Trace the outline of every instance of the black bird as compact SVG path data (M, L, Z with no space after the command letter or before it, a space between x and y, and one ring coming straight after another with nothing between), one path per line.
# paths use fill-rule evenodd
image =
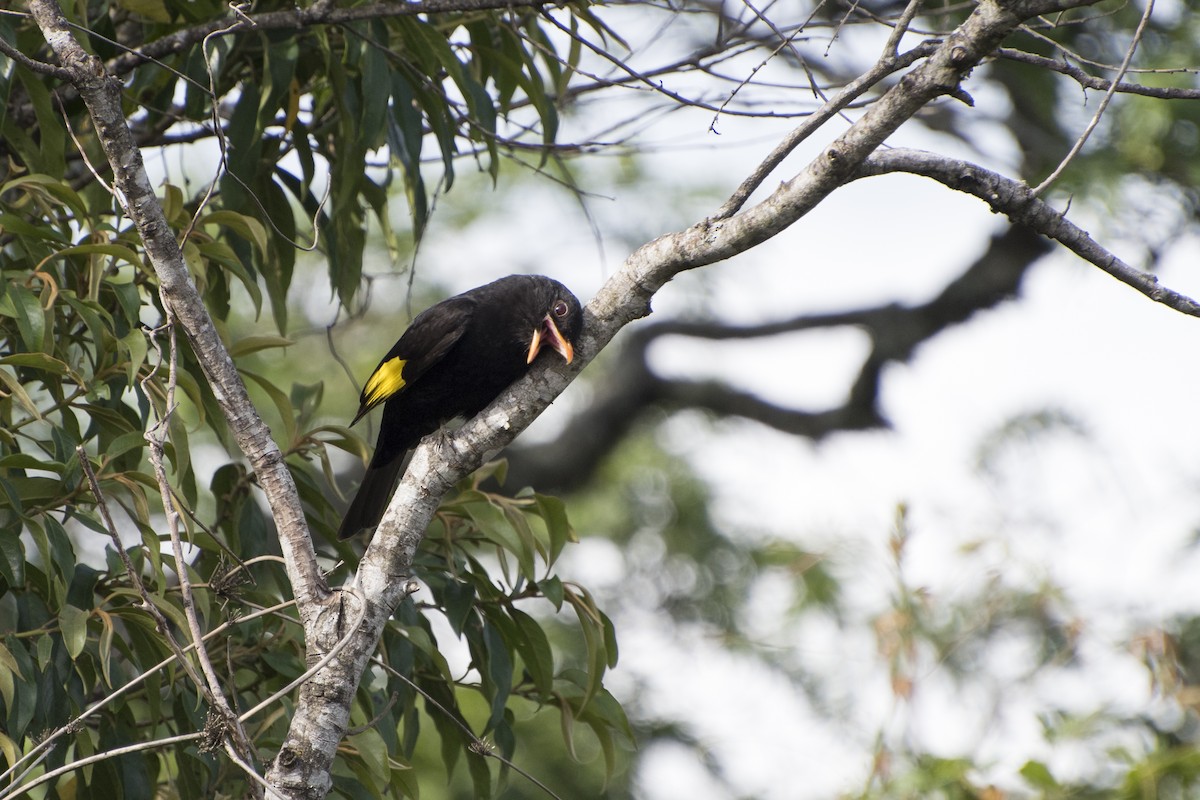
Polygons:
M512 275L440 302L418 315L367 379L360 397L360 407L351 425L380 403L385 404L376 448L361 485L347 511L337 534L341 540L378 524L394 490L406 453L427 435L455 417L472 417L484 409L500 392L526 372L543 347L553 348L570 364L582 326L582 313L578 299L562 284L544 276Z

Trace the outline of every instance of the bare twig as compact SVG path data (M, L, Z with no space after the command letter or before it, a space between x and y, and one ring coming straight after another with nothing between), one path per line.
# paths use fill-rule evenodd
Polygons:
M903 54L898 53L898 46L922 0L910 0L896 27L889 37L883 53L871 69L844 87L834 97L823 104L821 108L784 138L747 178L742 182L731 196L713 216L714 220L726 219L739 211L752 194L784 159L826 122L889 74L909 66L934 51L939 42L926 42Z
M372 662L405 683L422 697L448 720L462 731L471 741L470 751L481 756L493 758L524 777L552 798L560 800L563 799L542 781L495 751L491 743L481 738L457 715L448 709L440 702L405 675L379 658L373 658Z
M204 693L206 699L224 721L225 733L239 752L247 755L252 752L249 739L229 704L203 642L203 635L196 609L196 603L192 590L188 563L184 557L180 532L180 517L174 506L173 491L165 470L165 446L171 419L175 412L175 394L177 382L177 351L174 321L170 317L170 305L163 300L168 314L167 328L169 337L167 382L165 407L158 421L143 435L149 445L148 454L160 491L186 619L204 679L198 686ZM162 356L157 340L152 337L152 343Z
M689 98L667 87L660 81L655 80L651 73L644 73L634 69L625 61L612 55L607 50L575 32L552 16L548 15L544 18L560 30L564 34L571 37L598 56L612 63L615 68L623 72L629 77L630 81L616 81L612 83L635 85L640 84L648 91L663 95L679 106L693 107L727 116L772 117L783 116L770 112L753 112L730 109L700 100Z
M258 785L263 792L263 796L269 800L283 800L283 795L279 794L237 751L230 741L225 742L225 751L230 760L243 771L252 782Z
M232 2L229 7L236 11L238 15L233 23L223 28L214 31L205 36L201 43L201 53L204 57L208 81L207 90L212 128L219 146L220 156L219 163L195 211L180 238L181 244L188 240L214 193L220 176L228 171L228 143L220 117L215 75L212 60L208 47L211 39L254 24Z
M353 588L344 591L344 597L354 597L358 606L358 612L347 629L348 633L336 642L324 656L299 676L282 688L239 716L237 721L244 722L287 695L306 682L319 671L327 666L353 639L353 634L361 624L367 612L369 605Z
M1200 89L1185 87L1156 87L1111 80L1090 74L1084 70L1067 62L1011 48L999 48L994 52L997 57L1050 70L1071 78L1085 88L1106 91L1115 85L1118 93L1137 95L1160 99L1177 100L1193 100L1200 99ZM1193 72L1196 70L1164 70L1152 72Z
M72 141L80 154L80 158L97 183L116 199L121 208L125 208L125 201L118 193L115 187L110 184L104 179L96 168L82 143L78 138L75 132L69 115L63 106L61 98L55 91L54 96L61 114L64 125Z
M1087 261L1156 302L1190 316L1200 316L1200 303L1160 284L1156 276L1131 266L1094 241L1088 233L1066 219L1063 214L1038 198L1027 185L965 161L917 150L894 149L875 153L865 160L858 177L896 172L906 172L931 178L953 189L974 195L987 202L996 212L1004 214L1015 223L1023 224L1060 243Z
M157 628L181 665L199 689L203 690L203 682L194 665L185 657L183 649L175 638L168 621L151 598L119 537L106 500L85 449L81 444L76 450L81 465L116 552L121 560L131 584L141 597L142 607L154 620Z
M1154 0L1147 0L1145 9L1121 64L1108 89L1105 93L1095 113L1087 126L1062 161L1048 177L1032 191L1035 196L1041 194L1054 183L1080 151L1099 123L1129 66L1141 40L1154 8Z
M0 37L0 53L6 56L22 66L36 73L66 81L70 81L70 72L60 67L33 59L23 53L4 39Z
M116 748L76 760L41 775L20 789L26 798L30 790L42 784L55 780L63 775L95 763L129 754L173 745L196 740L202 736L201 731L142 742ZM0 795L0 797L6 797L10 795Z
M786 49L791 51L797 62L801 64L810 84L814 96L823 101L829 100L820 88L807 61L795 46L794 41L820 10L822 3L816 3L807 20L789 34L783 31L768 17L751 3L746 2L746 7L750 9L754 16L765 24L780 41L760 63L756 65L744 79L737 84L722 103L709 126L710 131L716 132L716 125L720 115L743 88L751 83L755 75L781 52Z

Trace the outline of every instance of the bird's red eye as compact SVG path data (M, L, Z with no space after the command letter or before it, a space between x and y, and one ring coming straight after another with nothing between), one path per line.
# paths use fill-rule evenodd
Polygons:
M567 304L562 300L558 300L553 308L553 314L557 317L563 317L567 315L569 309Z

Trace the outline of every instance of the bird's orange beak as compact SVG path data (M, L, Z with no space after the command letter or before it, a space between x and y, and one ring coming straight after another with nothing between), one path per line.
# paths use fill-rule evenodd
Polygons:
M569 365L573 359L573 346L561 333L548 313L544 318L540 327L534 330L528 352L527 363L532 363L540 351L541 347L545 344L557 351Z

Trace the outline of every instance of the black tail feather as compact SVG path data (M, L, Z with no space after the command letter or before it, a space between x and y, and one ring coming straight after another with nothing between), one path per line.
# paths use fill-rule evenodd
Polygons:
M373 528L379 523L393 493L401 468L406 460L402 451L398 456L383 464L371 463L356 494L346 512L338 531L338 538L343 540L352 537L364 529Z

